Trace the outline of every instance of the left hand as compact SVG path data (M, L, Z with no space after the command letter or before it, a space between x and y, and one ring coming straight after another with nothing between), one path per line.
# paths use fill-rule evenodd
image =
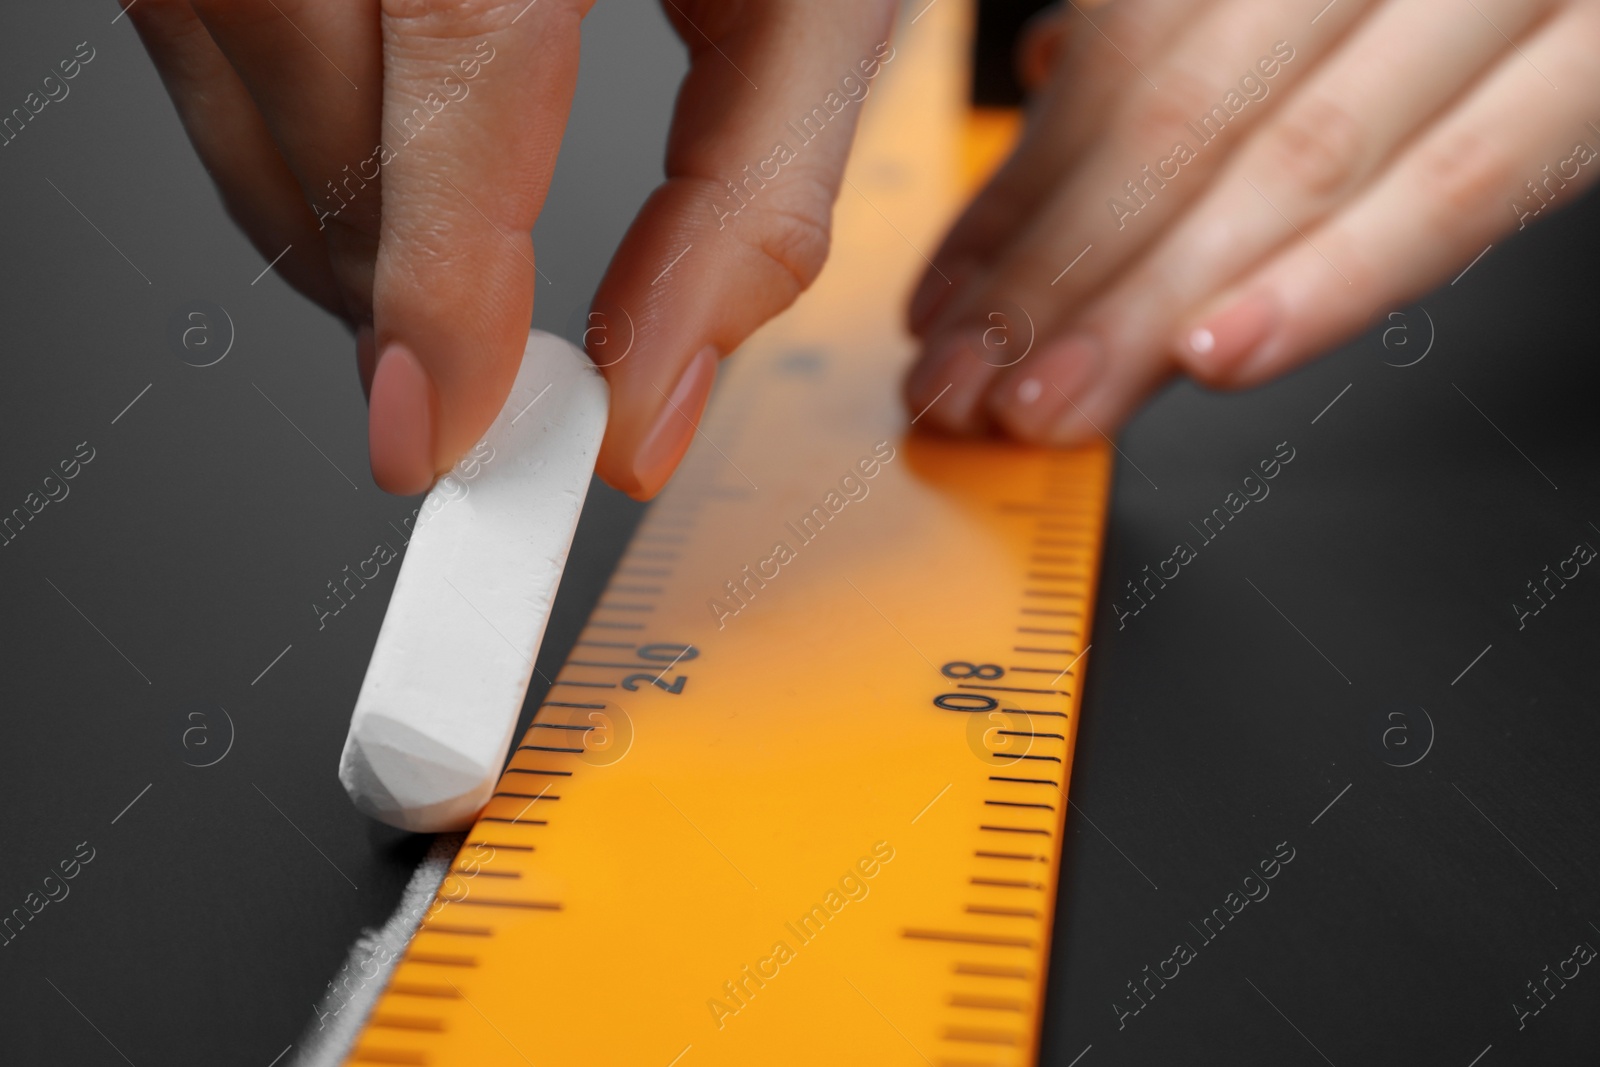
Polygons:
M924 348L905 386L909 407L948 432L979 433L996 427L1023 441L1065 445L1111 431L1175 371L1223 388L1253 385L1277 375L1358 332L1370 319L1454 276L1490 244L1572 198L1600 172L1600 0L1341 0L1283 4L1278 0L1113 0L1059 11L1035 26L1024 50L1024 72L1043 79L1018 150L955 224L913 297L909 319ZM1026 318L1037 333L1025 359L1011 354L1027 337Z

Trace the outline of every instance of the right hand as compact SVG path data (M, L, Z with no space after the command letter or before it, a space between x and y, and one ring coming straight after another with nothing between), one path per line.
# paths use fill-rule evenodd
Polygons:
M358 367L369 392L369 436L374 479L392 493L420 493L480 438L502 406L517 371L531 317L536 269L529 233L545 201L576 82L580 23L594 0L123 0L231 214L267 260L290 248L276 267L293 286L355 328ZM611 419L597 471L610 484L642 499L659 491L689 446L719 359L810 285L827 255L832 208L861 105L845 76L864 94L888 55L893 0L663 0L668 16L691 51L691 67L678 96L662 185L651 195L627 233L595 300L598 312L626 311L634 337L629 357L602 367L611 384ZM801 145L786 125L821 110L821 133ZM793 149L793 159L771 166L778 141ZM736 213L730 183L739 183L749 203Z

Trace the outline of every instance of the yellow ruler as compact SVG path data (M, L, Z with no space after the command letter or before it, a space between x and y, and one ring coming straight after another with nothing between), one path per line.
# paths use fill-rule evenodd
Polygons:
M838 214L834 258L815 290L732 359L689 460L642 525L360 1036L351 1064L522 1065L1026 1064L1036 1056L1068 784L1111 471L1104 448L1061 453L909 436L896 382L911 350L898 325L905 290L962 192L960 70L964 13L953 3L920 19L876 89Z

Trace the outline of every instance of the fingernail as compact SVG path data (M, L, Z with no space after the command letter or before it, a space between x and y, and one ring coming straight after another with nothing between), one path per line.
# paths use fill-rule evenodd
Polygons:
M369 403L369 453L373 478L382 489L398 495L409 495L427 491L434 479L435 394L428 374L416 356L403 343L391 342L378 360L372 379Z
M1203 376L1218 376L1237 369L1269 336L1278 321L1277 303L1266 294L1253 294L1236 301L1198 323L1184 333L1176 346L1184 362Z
M1066 415L1074 414L1070 398L1078 397L1097 378L1104 363L1104 349L1096 337L1080 333L1051 344L1025 364L1020 364L992 390L987 399L989 410L1012 436L1024 441L1039 442L1048 439L1052 428Z
M358 327L356 335L356 357L358 373L364 393L370 403L372 381L376 362L375 343L375 333L371 323L363 323Z
M662 488L692 442L696 426L709 398L719 357L718 349L707 345L695 355L681 373L675 385L664 401L653 425L638 447L632 467L637 489L629 493L639 499L649 499Z
M918 424L963 434L981 433L987 426L987 412L983 410L981 402L994 377L995 368L983 359L983 335L981 331L963 331L931 345L908 385L907 393L913 407L913 417Z

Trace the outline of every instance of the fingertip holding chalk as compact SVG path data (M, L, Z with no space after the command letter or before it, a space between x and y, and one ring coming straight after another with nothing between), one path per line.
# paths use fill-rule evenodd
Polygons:
M533 330L509 398L473 455L478 471L470 480L448 473L431 489L420 510L354 711L339 767L339 778L358 809L388 824L420 833L465 828L489 800L510 743L604 435L608 408L608 386L584 353L559 337Z

